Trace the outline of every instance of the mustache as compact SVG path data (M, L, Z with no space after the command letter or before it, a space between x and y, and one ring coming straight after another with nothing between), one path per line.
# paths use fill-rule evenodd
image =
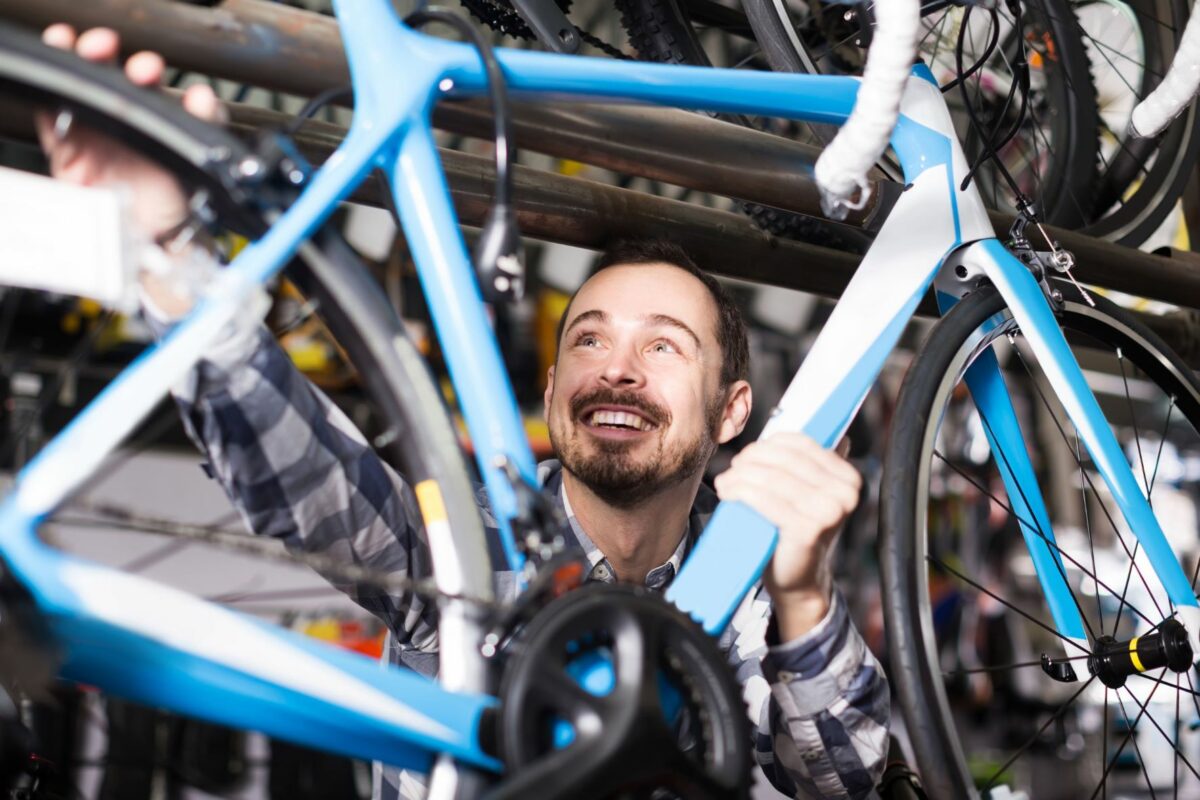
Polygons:
M670 420L670 413L666 408L632 391L621 391L603 387L599 387L575 397L570 401L571 418L578 420L588 407L599 405L614 405L627 407L635 410L656 427L660 427Z

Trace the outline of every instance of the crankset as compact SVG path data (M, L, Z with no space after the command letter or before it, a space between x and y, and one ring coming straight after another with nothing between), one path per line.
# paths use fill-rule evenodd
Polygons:
M493 800L512 798L684 798L699 800L748 797L752 762L749 722L738 683L715 641L692 620L658 595L640 587L589 583L550 602L515 638L506 659L499 694L501 705L496 720L497 748L507 767L505 779L487 796Z

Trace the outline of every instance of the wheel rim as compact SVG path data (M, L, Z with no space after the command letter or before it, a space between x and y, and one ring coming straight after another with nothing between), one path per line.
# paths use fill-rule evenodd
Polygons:
M1100 141L1096 182L1088 224L1083 230L1093 235L1135 246L1145 242L1172 213L1197 155L1196 110L1189 108L1156 139L1138 141L1126 133L1134 105L1157 87L1173 59L1189 13L1187 4L1172 0L1095 0L1074 5L1090 64L1097 96Z
M942 679L932 682L938 713L953 726L946 739L957 752L948 772L968 777L982 797L999 785L1035 797L1103 797L1109 790L1139 796L1200 797L1200 743L1189 724L1200 715L1199 681L1193 672L1176 673L1155 671L1131 678L1122 689L1110 690L1091 677L1081 653L1068 652L1080 680L1073 684L1057 684L1038 667L1040 652L1062 657L1065 649L1042 626L1050 621L1018 533L1013 547L961 524L971 505L960 501L974 493L975 511L990 515L999 507L1010 525L1012 514L986 475L997 473L989 457L983 470L971 465L971 446L980 444L981 429L973 442L955 444L947 434L963 417L955 389L963 371L983 350L1012 347L1005 374L1010 388L1024 380L1041 381L1030 355L1022 352L1020 332L1006 313L999 313L986 333L980 328L960 346L937 390L922 445L915 503L916 529L914 563L924 564L915 581L926 670ZM1157 343L1082 303L1069 301L1066 314L1080 346L1084 337L1122 348L1118 363L1126 372L1108 373L1115 394L1102 399L1114 422L1123 406L1130 416L1117 426L1128 453L1141 444L1142 485L1149 485L1151 502L1167 496L1163 456L1172 447L1200 448L1198 392L1176 363L1156 355ZM1052 523L1073 590L1095 635L1114 634L1126 640L1163 619L1168 607L1130 532L1124 530L1125 553L1118 536L1100 534L1109 522L1094 510L1096 503L1118 518L1098 476L1089 473L1087 456L1080 451L1084 463L1072 488L1086 516L1082 534L1061 521L1069 517L1048 495ZM1152 427L1148 412L1157 403L1148 390L1163 382L1177 397ZM1075 434L1068 421L1062 429L1064 449L1073 450ZM1035 408L1045 401L1036 389L1026 399ZM1092 383L1104 384L1099 373L1088 372ZM1053 460L1044 441L1040 459ZM1159 431L1161 447L1147 446ZM1165 734L1178 738L1178 754ZM1189 551L1185 567L1194 575ZM1062 416L1054 406L1046 415Z

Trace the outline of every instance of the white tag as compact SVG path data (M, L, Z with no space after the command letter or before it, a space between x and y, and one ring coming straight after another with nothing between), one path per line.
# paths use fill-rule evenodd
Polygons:
M349 208L343 233L347 241L362 254L376 261L385 261L391 251L396 234L396 226L390 213L386 210L357 204L347 204ZM385 186L386 192L391 190Z
M0 284L11 285L91 298L111 308L128 312L136 309L137 264L121 192L111 189L79 186L14 169L0 168Z

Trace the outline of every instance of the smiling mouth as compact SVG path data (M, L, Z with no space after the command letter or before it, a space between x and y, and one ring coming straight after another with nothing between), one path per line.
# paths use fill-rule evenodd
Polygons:
M640 431L647 431L654 430L657 426L645 418L633 412L608 410L598 410L584 416L585 423L590 427L613 430Z

